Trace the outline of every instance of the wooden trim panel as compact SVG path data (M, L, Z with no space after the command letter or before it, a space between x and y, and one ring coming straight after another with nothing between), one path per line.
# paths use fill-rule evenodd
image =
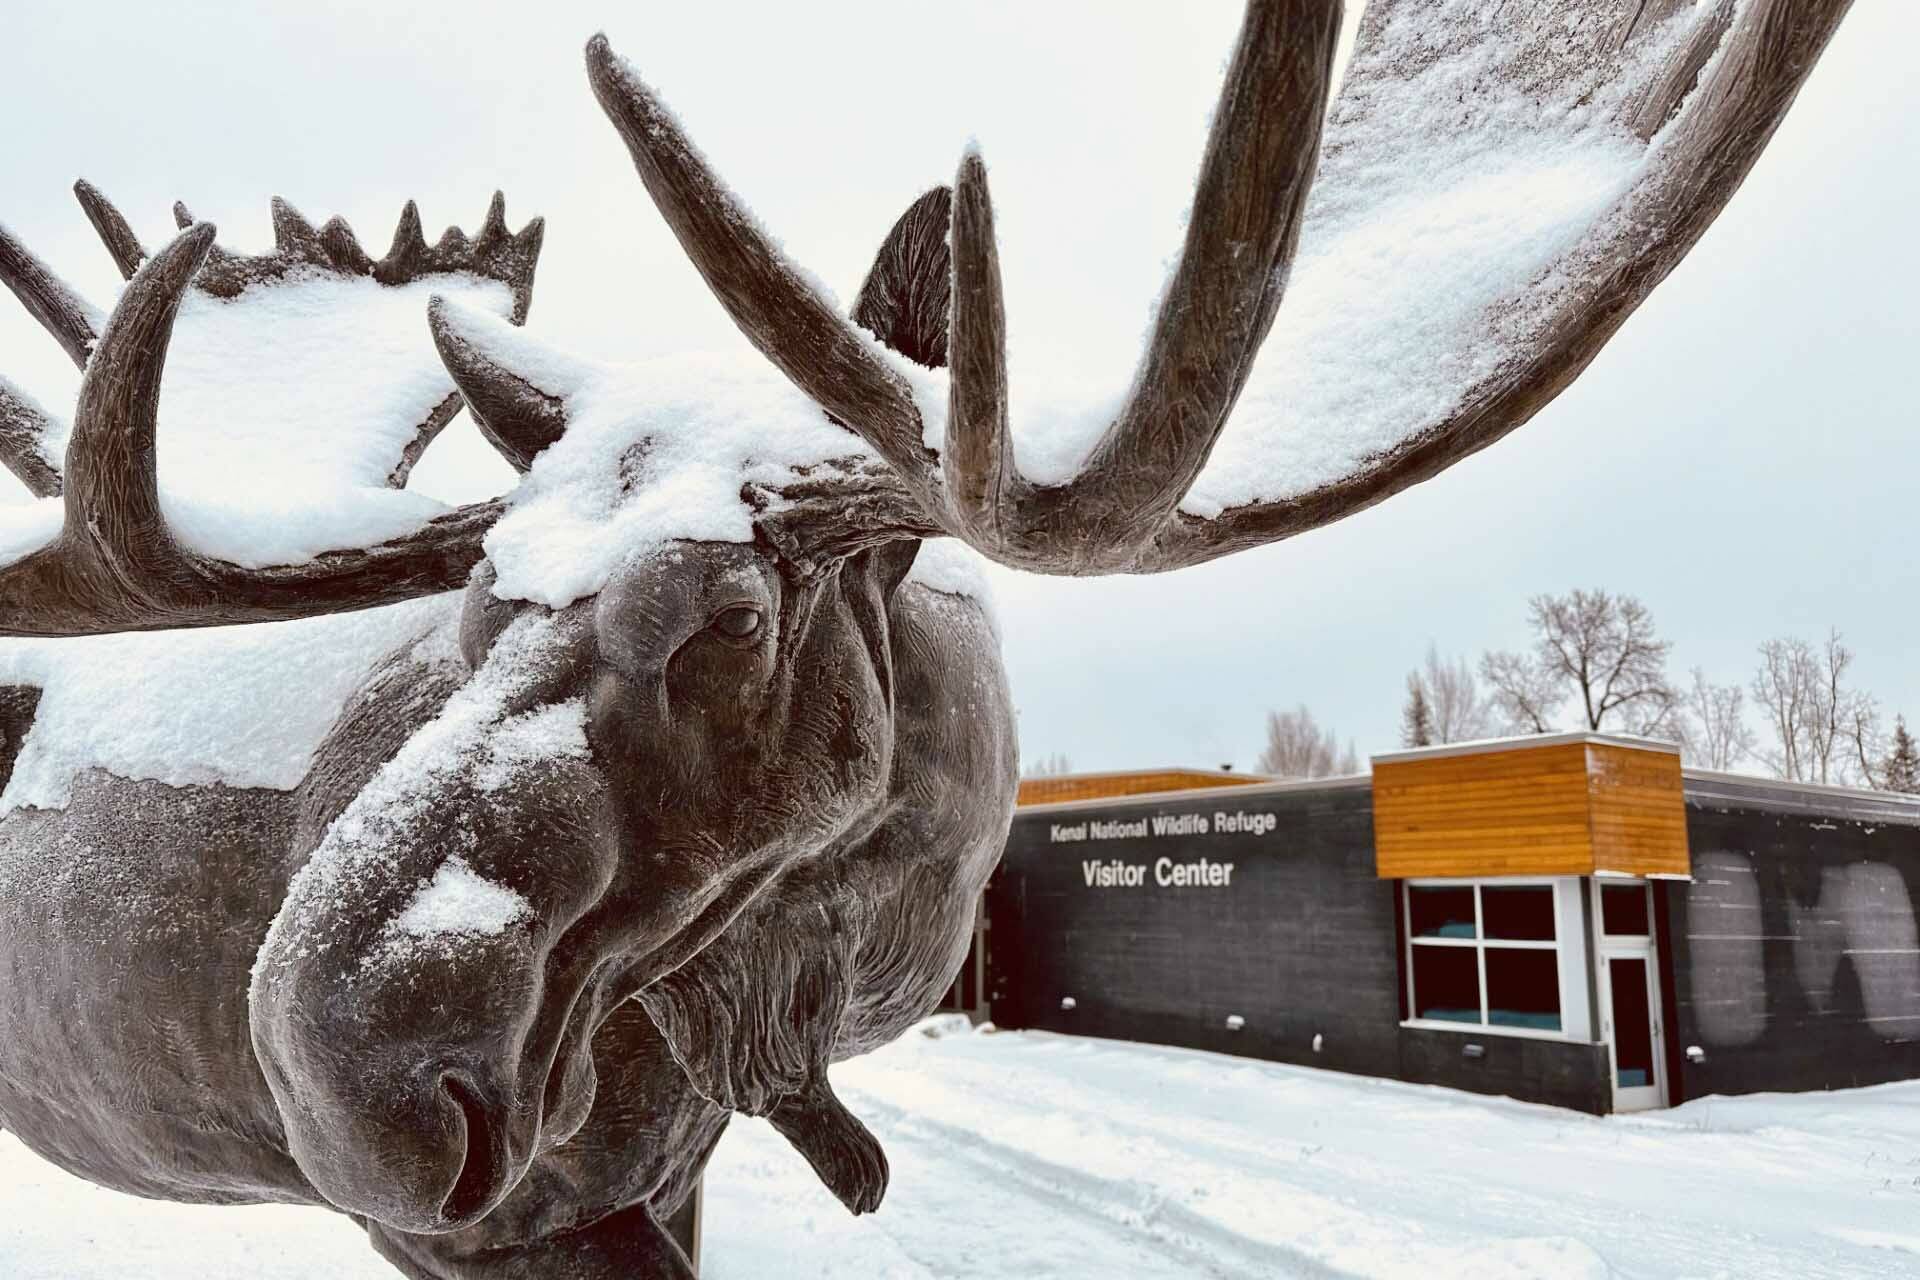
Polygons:
M1595 870L1620 872L1635 875L1689 875L1691 870L1681 766L1679 755L1590 743L1588 753Z
M1589 875L1602 870L1638 875L1688 873L1689 866L1679 757L1672 751L1611 742L1560 738L1541 743L1520 743L1498 750L1406 756L1375 760L1373 793L1377 874L1384 878L1537 875Z
M1018 807L1207 788L1247 786L1272 781L1260 775L1239 775L1219 771L1188 769L1165 769L1151 771L1075 774L1020 779L1017 801Z

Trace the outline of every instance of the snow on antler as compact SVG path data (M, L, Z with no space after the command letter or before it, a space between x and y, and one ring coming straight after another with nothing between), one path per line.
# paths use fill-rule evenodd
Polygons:
M60 494L0 514L0 631L18 635L67 635L291 619L391 603L457 587L480 556L480 537L502 508L494 501L452 509L401 489L412 463L461 403L421 324L431 295L463 297L514 318L524 314L541 232L539 221L509 235L498 194L477 241L454 229L428 247L409 204L389 255L372 261L337 218L317 233L285 203L275 203L276 249L264 255L235 255L214 245L215 229L175 206L187 229L149 258L125 219L94 189L82 183L77 194L129 282L105 322L1 226L0 277L83 369L71 427L16 393L0 397L0 444L10 468L43 493L55 486L34 464L62 457Z
M1625 198L1660 163L1663 138L1641 136L1637 116L1667 69L1692 47L1716 48L1734 5L1650 3L1638 24L1601 22L1588 2L1534 0L1527 18L1485 0L1385 0L1370 6L1343 87L1330 113L1320 163L1286 297L1226 431L1181 509L1201 517L1259 501L1298 497L1346 478L1441 425L1487 381L1525 361L1608 258L1627 263L1662 231L1658 225L1633 226L1636 205ZM1035 468L1051 476L1063 448Z
M495 194L479 234L471 239L455 225L429 247L414 202L406 201L388 254L374 260L338 216L316 230L286 200L273 200L274 249L251 256L213 248L180 308L160 408L161 483L175 530L192 549L241 564L293 564L329 549L395 537L444 509L428 499L400 491L420 454L459 409L459 396L423 332L428 296L451 296L520 322L529 308L541 237L540 218L511 235L502 198ZM89 187L88 210L112 207ZM233 486L234 475L260 478L258 486Z
M1566 387L1697 241L1742 183L1847 9L1850 0L1372 0L1338 101L1327 109L1341 5L1337 0L1250 0L1208 135L1184 240L1132 374L1107 398L1031 396L1009 385L1005 310L985 163L976 151L964 155L952 189L947 403L926 394L909 362L845 321L715 173L638 72L598 37L587 49L589 76L662 216L742 333L788 377L875 448L932 523L1007 565L1056 575L1166 571L1275 541L1342 518L1435 474L1526 422Z
M724 355L684 355L626 365L599 365L554 351L532 336L476 309L441 300L434 305L434 333L472 400L501 419L496 430L552 438L530 458L525 478L484 543L497 575L493 595L561 607L601 589L618 564L680 539L751 542L770 508L797 500L782 493L815 468L844 480L860 458L871 461L862 441L826 418L819 406L761 361ZM848 502L849 488L842 484L825 497L831 509ZM501 389L520 392L522 404L509 404ZM532 419L551 413L547 429Z
M985 163L965 155L950 199L925 198L897 230L874 281L897 296L844 318L717 175L638 72L598 37L587 46L588 77L662 215L739 328L800 393L685 363L652 368L627 392L596 376L567 397L543 391L544 356L522 371L447 326L463 305L520 317L537 229L508 238L497 202L477 242L454 232L428 247L410 205L389 255L374 262L338 221L316 230L286 205L275 205L276 251L256 259L207 252L196 288L179 308L179 357L168 373L162 455L192 439L193 467L162 465L167 525L186 551L238 567L298 563L327 549L412 536L428 509L395 488L452 403L447 377L405 333L431 280L440 353L477 407L485 434L528 477L488 542L501 593L557 604L594 590L614 556L672 538L773 536L750 492L862 452L818 423L817 405L871 448L808 511L823 551L946 532L1004 563L1046 573L1161 572L1263 544L1339 519L1429 477L1522 424L1567 386L1709 226L1750 170L1845 11L1849 0L1373 0L1339 98L1328 110L1339 0L1250 0L1208 138L1183 246L1123 396L1037 412L1008 388L1004 307ZM99 325L44 266L0 234L0 273L77 359L86 360ZM214 603L233 575L203 572L208 587L174 606L39 621L40 632L233 620ZM421 576L418 547L395 547L413 594L471 560L497 505L429 531L441 569ZM0 441L28 471L57 427L13 396ZM89 187L81 199L123 271L145 254L125 221ZM328 585L342 608L376 601L357 565ZM271 606L249 601L247 617L289 617L284 582ZM47 536L33 514L0 548ZM907 347L902 356L859 325L870 322ZM20 589L58 583L8 568ZM233 478L273 476L238 495Z

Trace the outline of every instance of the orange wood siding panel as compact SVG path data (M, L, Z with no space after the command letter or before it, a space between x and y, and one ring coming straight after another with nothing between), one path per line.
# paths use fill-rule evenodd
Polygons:
M1677 755L1594 743L1588 746L1595 870L1642 875L1689 875L1690 855L1687 840L1681 762Z
M1600 869L1634 874L1687 873L1689 868L1679 758L1671 753L1595 743L1576 742L1375 763L1373 795L1377 874L1384 878L1525 875L1589 875Z
M1235 776L1211 772L1170 769L1157 771L1110 774L1083 774L1021 779L1018 785L1017 806L1025 806L1203 788L1245 786L1271 780L1257 775Z
M1374 774L1374 820L1377 872L1382 878L1590 873L1593 862L1585 743L1376 763Z

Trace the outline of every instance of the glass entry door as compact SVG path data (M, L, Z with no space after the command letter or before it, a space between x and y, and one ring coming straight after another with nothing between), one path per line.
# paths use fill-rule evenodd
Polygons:
M1609 1044L1616 1111L1625 1112L1665 1106L1658 998L1650 948L1634 953L1611 947L1602 952L1603 1006L1606 1038Z

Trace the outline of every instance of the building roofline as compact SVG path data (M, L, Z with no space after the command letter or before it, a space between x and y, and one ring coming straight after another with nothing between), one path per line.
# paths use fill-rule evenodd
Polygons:
M1866 800L1909 808L1920 816L1920 795L1848 786L1781 779L1763 776L1688 767L1682 769L1683 781L1707 784L1732 785L1754 790L1811 794L1845 799Z
M1758 793L1786 798L1796 795L1884 807L1920 823L1920 795L1774 778L1757 775L1688 767L1682 768L1683 794L1687 800L1717 799L1735 802ZM1019 805L1014 816L1163 803L1207 797L1221 799L1371 788L1373 777L1365 773L1314 779L1268 779L1227 787L1207 786ZM1677 755L1675 744L1625 735L1574 732L1559 734L1481 740L1372 756L1374 762L1484 753L1535 745L1564 745L1580 742L1648 749ZM1179 772L1248 779L1259 776L1223 771L1174 767L1092 772L1058 777L1127 777Z
M1327 778L1270 780L1232 787L1200 787L1023 805L1015 809L1015 820L1025 815L1111 807L1141 803L1158 803L1202 797L1217 798L1221 801L1266 795L1318 791L1346 790L1370 787L1373 779L1368 773ZM1164 770L1144 770L1136 772L1147 773L1168 772Z
M1680 752L1679 745L1667 741L1631 735L1581 731L1559 733L1500 737L1459 742L1372 755L1370 759L1375 764L1492 753L1505 751L1584 743L1653 751L1677 756Z
M1264 775L1227 769L1172 765L1162 767L1121 770L1102 770L1074 771L1058 774L1022 776L1019 782L1047 782L1093 778L1123 778L1177 773L1251 781L1255 783L1274 780Z

